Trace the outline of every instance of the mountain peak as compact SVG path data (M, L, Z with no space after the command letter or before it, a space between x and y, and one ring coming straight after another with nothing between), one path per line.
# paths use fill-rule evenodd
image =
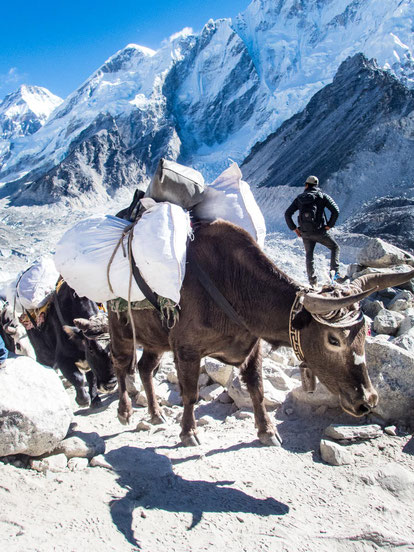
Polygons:
M0 137L8 140L36 132L45 122L53 110L63 102L61 98L53 94L46 88L30 85L22 84L17 90L7 95L0 104Z

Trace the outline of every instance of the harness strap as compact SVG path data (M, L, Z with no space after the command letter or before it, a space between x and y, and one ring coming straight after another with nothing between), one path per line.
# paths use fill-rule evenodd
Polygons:
M143 278L135 261L132 249L130 251L132 272L135 280L139 288L146 298L153 306L160 314L161 312L160 306L156 295Z
M62 327L67 324L66 323L63 317L61 309L59 305L57 293L57 291L55 291L52 298L55 308L59 321L62 326Z
M289 337L292 348L297 358L301 361L305 361L305 359L301 345L300 335L300 331L294 328L292 325L293 320L298 313L302 308L304 290L300 290L302 291L297 292L296 296L291 308L289 319Z
M191 257L191 265L200 283L216 303L232 321L246 329L251 333L251 332L246 323L215 285L208 274L195 259L193 255Z

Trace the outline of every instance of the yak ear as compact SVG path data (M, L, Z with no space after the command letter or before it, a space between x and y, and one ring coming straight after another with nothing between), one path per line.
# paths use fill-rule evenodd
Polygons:
M312 318L311 314L305 309L302 309L294 318L292 321L292 327L296 330L301 330L310 323L310 322Z

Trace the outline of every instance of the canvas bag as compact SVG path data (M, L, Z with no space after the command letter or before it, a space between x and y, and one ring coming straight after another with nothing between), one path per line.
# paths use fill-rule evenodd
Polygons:
M167 201L180 206L185 209L189 210L202 200L205 186L203 176L196 170L165 159L161 158L153 178L145 194L146 197L150 197L159 202Z
M30 310L40 308L46 304L54 290L60 273L56 270L52 256L43 256L32 264L26 271L20 273L15 281L8 286L7 295L7 299L9 303L18 313L22 313L25 309Z
M248 183L242 180L242 174L236 162L231 164L212 184L206 187L203 201L194 207L192 212L198 219L202 220L213 221L219 218L229 221L243 228L252 235L252 236L263 249L266 233L266 229L264 217L255 199Z
M103 302L120 297L128 301L130 270L128 257L123 253L127 251L127 236L123 240L124 249L120 245L110 266L109 276L113 291L109 287L107 276L108 263L125 228L129 226L131 222L109 215L97 215L85 219L66 232L57 245L54 260L57 268L68 283L80 296L85 296L96 302ZM181 287L185 272L187 238L190 231L189 215L177 206L167 202L155 204L146 210L134 228L132 248L136 263L144 279L152 290L159 295L170 299L175 303L179 303ZM135 301L142 301L145 297L132 277L130 300Z

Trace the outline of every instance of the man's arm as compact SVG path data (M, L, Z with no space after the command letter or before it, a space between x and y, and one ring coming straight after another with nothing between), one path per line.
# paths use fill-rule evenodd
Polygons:
M327 230L333 227L334 227L339 215L339 208L335 202L329 195L325 194L324 195L324 207L325 207L330 211L331 215L325 227Z
M295 231L296 234L300 237L301 235L299 230L293 221L292 216L299 208L298 203L297 205L297 200L295 199L285 212L285 219L288 226L290 230Z

